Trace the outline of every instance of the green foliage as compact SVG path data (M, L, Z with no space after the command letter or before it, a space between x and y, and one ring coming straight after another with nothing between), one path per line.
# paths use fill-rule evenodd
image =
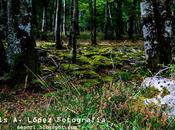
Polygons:
M170 76L173 77L175 76L175 65L174 64L170 64Z

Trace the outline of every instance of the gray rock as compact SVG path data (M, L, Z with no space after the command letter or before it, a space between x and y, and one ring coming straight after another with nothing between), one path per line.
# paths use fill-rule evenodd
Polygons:
M148 99L146 99L144 103L146 104L144 105L152 104L150 103L154 103L158 106L167 105L168 110L165 113L169 115L170 116L174 116L175 114L175 81L172 79L170 79L162 77L155 76L153 77L149 77L144 80L141 85L143 88L144 89L149 88L147 87L152 87L159 90L160 92L156 97ZM163 90L165 89L169 91L169 94L168 95L162 96Z

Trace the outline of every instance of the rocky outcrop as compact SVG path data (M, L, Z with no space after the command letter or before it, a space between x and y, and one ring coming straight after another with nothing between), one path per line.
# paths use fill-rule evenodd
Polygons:
M156 105L161 107L162 106L166 106L167 109L166 109L165 113L169 115L170 116L174 116L175 114L175 80L162 77L158 77L156 76L154 77L149 77L147 78L143 81L141 86L143 87L144 91L146 91L146 90L151 88L152 90L153 88L155 92L156 90L154 97L149 98L145 99L144 103L146 104L144 105L150 105L148 104L154 103Z

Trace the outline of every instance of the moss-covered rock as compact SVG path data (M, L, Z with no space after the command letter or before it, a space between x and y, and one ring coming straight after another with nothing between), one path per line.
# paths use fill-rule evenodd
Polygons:
M161 97L165 97L166 95L170 95L170 91L166 88L163 88L162 92Z
M104 80L102 81L109 82L113 81L114 77L110 76L106 76L102 78Z
M83 55L78 55L77 59L77 63L80 64L89 64L88 60L89 62L89 60L90 59Z
M175 92L175 82L174 80L162 77L159 77L155 76L153 77L149 77L145 79L142 83L142 86L144 90L144 96L148 99L145 99L145 104L148 105L152 103L156 104L156 105L161 107L163 106L167 106L165 107L164 107L166 111L163 111L166 113L170 115L175 115L175 106L174 101L175 103L175 96L174 98Z
M81 67L79 65L75 64L70 64L64 63L63 65L62 63L62 68L66 71L72 71L79 70Z
M144 97L149 98L153 98L159 95L160 93L160 91L159 90L155 88L150 86L151 87L146 88L143 92Z
M96 55L92 57L89 61L89 62L94 68L99 69L97 68L109 67L113 65L113 62L108 58L104 56L98 55Z
M55 50L49 53L51 54L48 56L57 56L58 58L58 59L62 60L66 60L71 59L72 55L69 51L61 50L57 51L59 50Z
M78 71L73 71L72 74L77 76L81 78L91 79L92 78L100 79L101 78L100 75L95 72L96 71L90 70L79 70L81 71L76 70Z
M83 52L82 50L83 55L88 56L86 57L91 57L95 55L100 55L107 56L108 57L112 55L113 57L114 55L115 54L111 53L112 51L112 47L102 47L98 46L94 48L84 48Z

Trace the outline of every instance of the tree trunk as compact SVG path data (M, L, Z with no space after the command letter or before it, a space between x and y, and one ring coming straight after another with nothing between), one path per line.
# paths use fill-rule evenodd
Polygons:
M12 84L20 83L24 83L24 81L28 79L28 81L29 81L34 78L33 72L36 76L39 72L39 63L37 53L35 49L36 44L34 39L32 35L32 23L31 25L32 19L32 1L30 0L22 0L24 1L18 0L8 0L8 23L7 21L8 29L7 35L8 39L7 57L7 61L9 66L9 75L12 81L11 85Z
M173 10L172 9L172 15L173 13L172 18L172 31L173 35L172 40L172 46L171 44L172 48L172 62L175 63L175 10ZM172 0L171 3L173 5L173 9L175 8L175 0Z
M129 11L129 30L128 31L129 39L133 39L134 29L134 23L136 15L136 13L135 15L137 2L136 0L133 0L131 7Z
M55 26L56 22L55 24L56 20L56 11L54 11L58 8L56 7L57 5L57 1L53 1L53 5L52 5L53 7L52 18L51 17L52 21L51 19L52 23L51 27L52 25L51 30L55 33ZM55 39L55 35L54 36L54 41Z
M37 18L36 5L36 0L32 0L32 13L33 17L32 19L32 23L37 29L38 25Z
M2 0L0 0L0 15L2 15L3 9L3 5Z
M46 24L48 24L47 21L47 16L48 12L47 14L48 4L48 0L44 0L43 3L43 12L42 25L42 30L41 28L42 32L48 31L47 30L48 25Z
M90 5L91 19L91 41L92 45L97 45L96 36L96 27L97 29L96 20L96 0L90 0Z
M122 38L123 29L122 14L122 9L121 11L122 4L121 0L115 0L116 15L116 24L115 22L116 26L115 29L116 35L116 39L119 40Z
M5 71L5 51L4 46L1 40L1 37L0 39L0 76L3 76Z
M66 22L66 0L63 0L63 31L65 36L67 36Z
M169 0L165 0L164 2L166 3L161 2L146 0L142 0L141 4L141 8L142 28L144 39L145 54L147 63L147 65L152 71L156 71L157 67L158 69L158 64L169 64L171 60L171 45L170 47L172 36L172 23L171 18L170 5Z
M46 35L48 28L48 19L47 21L48 17L47 18L48 14L48 0L43 0L43 11L42 22L41 33L42 31L41 35L41 39L43 40L47 40L47 33Z
M76 20L77 18L76 23L76 34L79 35L80 35L79 20L79 10L78 5L79 7L79 2L77 0L77 4L76 8L77 6L76 12L77 10Z
M70 41L71 42L70 45L72 45L72 63L76 63L76 53L77 55L76 50L77 46L76 48L76 41L77 43L76 38L77 26L76 28L77 22L77 3L78 5L77 0L72 0L72 13L71 26Z
M57 0L56 5L56 11L55 26L55 35L56 49L63 49L62 43L61 40L61 28L60 30L61 22L61 12L62 4L62 0Z
M105 7L105 22L104 26L106 26L104 28L105 40L108 39L108 22L109 24L108 15L108 0L106 0Z
M104 28L105 32L105 39L108 40L114 39L113 38L113 26L111 13L110 4L108 0L106 0L105 9L105 30Z
M4 46L2 42L2 30L0 27L0 77L4 75L5 69L5 51ZM2 0L0 0L0 18L2 18ZM2 26L2 21L0 21L0 26Z
M69 47L72 47L72 29L73 31L72 27L73 23L72 25L73 13L74 5L73 4L73 0L71 0L70 5L70 20L71 18L70 23L69 36L68 34L69 38Z

